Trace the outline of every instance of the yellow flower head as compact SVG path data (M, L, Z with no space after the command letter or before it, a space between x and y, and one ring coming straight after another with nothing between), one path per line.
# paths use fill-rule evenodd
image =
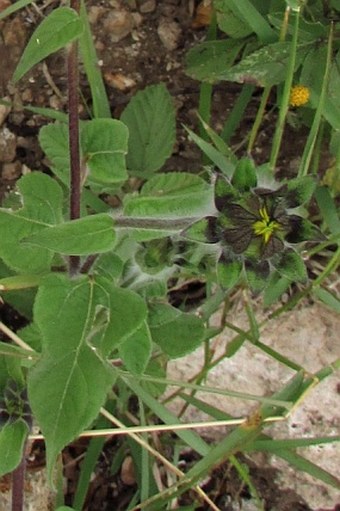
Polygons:
M308 101L310 96L310 91L308 87L301 85L296 85L291 88L290 97L290 105L294 107L297 107L305 105Z

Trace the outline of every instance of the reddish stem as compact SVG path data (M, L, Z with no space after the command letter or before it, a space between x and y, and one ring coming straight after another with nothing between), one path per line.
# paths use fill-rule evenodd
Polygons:
M24 487L26 466L25 449L23 451L23 456L21 461L17 468L13 471L12 476L12 511L23 511L24 499Z
M75 40L70 46L67 57L68 93L69 127L70 168L70 219L73 220L80 218L81 186L80 148L79 139L79 126L78 109L79 101L78 86L79 82L78 69L78 44ZM79 256L70 256L69 261L69 268L70 274L74 274L78 272L80 264L80 260ZM79 0L71 0L71 6L78 14L80 9Z

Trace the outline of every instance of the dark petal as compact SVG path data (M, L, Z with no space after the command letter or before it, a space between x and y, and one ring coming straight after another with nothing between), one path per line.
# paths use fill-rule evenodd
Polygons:
M219 284L225 289L231 289L239 280L242 269L242 262L223 253L222 254L217 264L217 275Z
M224 211L225 205L238 198L238 192L229 182L222 174L218 174L216 178L214 191L215 197L215 205L217 210L221 212Z
M304 176L306 177L297 178L290 180L287 184L287 192L285 196L288 208L294 208L299 206L309 201L314 191L315 187L315 180L309 176Z
M262 291L266 285L268 278L270 274L270 267L268 261L261 261L259 262L249 259L245 261L245 267L248 283L252 291L256 293Z
M268 241L264 246L262 253L262 257L265 259L269 259L270 258L274 255L282 251L284 247L284 245L283 241L275 236L271 236L271 237Z
M235 254L240 254L244 252L248 247L253 237L253 232L251 228L247 227L242 227L244 228L238 227L240 228L235 228L225 229L222 234L222 241L231 247Z
M238 225L249 225L257 220L257 216L256 216L248 211L240 205L234 203L230 203L225 206L223 213L227 217L235 224Z
M286 204L284 199L280 198L280 199L275 200L271 208L269 208L270 213L270 217L283 225L284 225L286 220L284 219L287 217Z
M190 240L195 241L206 243L215 243L219 241L219 237L217 231L217 218L212 216L208 216L199 220L191 225L182 232L183 236Z
M254 191L256 195L262 198L269 198L271 197L276 199L278 191L282 189L277 190L276 191L268 188L263 188L259 187L254 190ZM278 196L280 196L283 194L279 194Z
M320 241L326 239L322 233L314 224L307 220L299 216L295 215L291 215L288 217L289 223L289 230L285 238L289 243L298 243L309 240Z

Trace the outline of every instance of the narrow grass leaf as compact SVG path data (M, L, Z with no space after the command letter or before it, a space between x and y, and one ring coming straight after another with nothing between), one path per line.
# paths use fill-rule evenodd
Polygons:
M275 41L277 39L277 35L266 19L253 4L250 0L224 0L223 4L218 3L219 8L224 6L242 19L256 34L261 42L266 43Z
M315 192L315 196L320 210L322 214L322 217L328 228L330 232L334 235L338 235L340 232L340 220L338 212L334 201L329 190L326 186L322 186L317 188Z
M10 15L30 4L34 2L36 0L18 0L12 5L10 5L0 13L0 21Z
M90 86L94 117L97 118L111 118L110 106L99 66L88 17L84 0L81 0L80 11L80 17L83 24L84 30L79 40L82 59L87 77Z
M318 288L313 289L313 294L326 305L333 310L338 313L340 313L340 301L339 297L335 296L337 295L326 289L321 287L316 287Z
M227 177L231 178L234 170L234 166L231 160L225 156L211 144L207 142L197 135L191 130L185 126L185 128L190 137L198 146L201 150Z
M339 490L340 488L340 480L325 470L308 460L302 456L288 449L283 449L279 450L275 450L275 455L285 460L292 466L296 469L300 471L304 472L321 481Z
M147 406L166 424L180 424L178 417L171 412L154 398L144 389L144 385L129 378L123 378L125 382L133 391L136 395L140 397ZM202 455L206 454L210 449L208 445L196 432L188 430L176 431L176 435L189 445L195 451Z

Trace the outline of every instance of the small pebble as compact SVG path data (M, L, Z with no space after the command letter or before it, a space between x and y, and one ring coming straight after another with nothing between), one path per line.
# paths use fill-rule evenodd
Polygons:
M20 177L21 173L22 167L21 163L18 161L14 161L16 162L4 163L2 166L2 171L1 176L3 180L5 180L9 181L14 180Z
M0 162L11 162L15 159L17 143L17 138L15 134L10 131L7 127L2 127L0 130Z
M144 0L140 6L140 12L144 14L150 13L155 11L156 7L156 0Z
M166 18L162 18L157 29L158 35L161 41L166 48L171 51L176 49L178 45L181 34L181 29L179 24Z
M133 17L128 11L124 10L110 11L103 24L104 28L107 32L112 41L116 43L123 39L131 33L134 24Z
M0 126L2 126L2 125L6 119L11 110L11 108L12 107L1 104L0 105ZM9 101L9 98L3 98L4 100Z

